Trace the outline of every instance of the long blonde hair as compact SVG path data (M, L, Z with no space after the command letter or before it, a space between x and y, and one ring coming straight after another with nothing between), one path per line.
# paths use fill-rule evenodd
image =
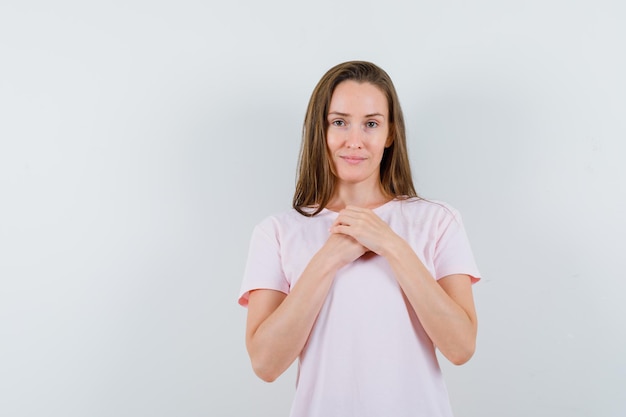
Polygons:
M335 190L336 177L333 173L327 149L326 137L328 126L327 116L332 96L335 89L342 81L351 80L361 83L370 83L380 89L386 96L389 108L391 145L385 149L380 166L380 181L383 192L390 197L400 198L417 197L412 179L407 149L404 119L395 88L388 74L373 63L362 61L351 61L337 65L326 72L314 89L308 105L303 127L303 133L298 165L298 173L292 206L300 213L306 216L315 216L327 205Z

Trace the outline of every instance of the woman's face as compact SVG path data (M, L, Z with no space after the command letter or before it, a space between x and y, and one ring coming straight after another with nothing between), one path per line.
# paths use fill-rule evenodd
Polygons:
M351 80L347 80L340 83L335 89L331 98L327 119L328 123L327 144L334 172L340 183L353 184L366 182L378 185L379 177L379 168L384 150L389 144L389 130L388 103L385 95L379 88L370 83L360 83Z

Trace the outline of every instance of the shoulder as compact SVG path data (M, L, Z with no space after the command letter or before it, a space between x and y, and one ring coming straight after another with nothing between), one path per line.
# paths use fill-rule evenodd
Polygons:
M317 223L328 215L327 210L315 216L311 217L305 216L292 208L287 210L286 210L269 215L263 219L256 225L255 229L259 229L268 232L279 233L283 230L296 230L302 227L307 227Z
M299 213L299 212L292 208L282 211L273 213L268 215L259 222L257 226L264 225L270 225L293 224L305 222L309 218Z
M397 213L401 213L405 215L423 218L428 218L451 219L460 217L459 212L454 207L447 203L439 200L431 200L415 197L393 200L393 206L392 210Z
M422 198L409 198L407 199L398 199L394 200L389 210L385 213L380 213L382 218L399 228L404 228L407 230L417 230L434 238L442 234L452 226L457 226L462 225L462 219L458 211L452 206L445 202L437 200L430 200Z

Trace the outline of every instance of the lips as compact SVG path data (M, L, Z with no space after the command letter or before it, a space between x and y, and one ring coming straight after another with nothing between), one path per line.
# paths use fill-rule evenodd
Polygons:
M367 159L367 158L361 156L353 155L343 155L345 156L340 156L340 158L349 164L357 164Z

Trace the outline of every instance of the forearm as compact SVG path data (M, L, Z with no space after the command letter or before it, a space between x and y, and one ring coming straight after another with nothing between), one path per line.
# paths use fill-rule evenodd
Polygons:
M456 300L435 280L409 245L404 240L398 239L393 245L385 256L394 272L395 276L426 332L440 352L453 363L460 364L467 362L474 354L477 330L477 323L470 291L470 298Z
M301 352L305 345L317 317L323 305L338 268L324 254L318 252L311 260L289 294L280 303L247 337L247 345L253 368L259 377L267 381L272 381L282 374L293 362Z

